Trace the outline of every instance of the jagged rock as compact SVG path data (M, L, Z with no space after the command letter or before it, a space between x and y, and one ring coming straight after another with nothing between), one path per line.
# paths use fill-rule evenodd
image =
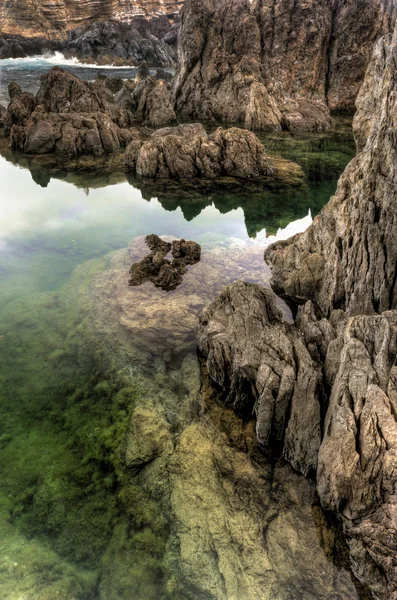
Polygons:
M40 106L31 116L26 127L14 125L11 131L10 138L11 148L29 154L41 154L55 152L61 160L69 160L84 155L91 154L98 157L119 152L130 143L134 135L132 130L119 128L105 113L88 114L80 113L44 113Z
M179 125L175 128L164 128L153 133L149 140L143 143L138 149L135 144L126 150L125 162L129 168L135 169L138 175L146 177L159 178L182 178L201 177L213 179L221 175L244 178L267 176L272 174L272 167L270 162L266 157L263 145L259 141L253 133L237 128L225 130L218 128L210 137L201 124Z
M9 84L8 92L9 91L10 102L3 118L5 130L8 134L13 126L13 125L22 126L26 125L35 107L35 100L33 94L27 92L23 92L20 86L17 83L13 82Z
M4 127L4 121L7 110L4 106L0 105L0 127Z
M198 343L199 348L206 358L209 376L227 393L226 403L231 404L244 415L250 415L254 409L256 416L256 431L259 441L264 445L284 443L284 454L295 468L306 474L315 472L320 441L321 374L318 366L312 359L295 328L286 323L281 312L276 305L274 295L271 291L253 284L237 282L225 288L217 299L202 313L199 324Z
M176 115L173 107L170 90L166 82L149 76L145 79L139 82L129 90L128 101L124 95L123 99L124 105L128 107L133 112L135 120L141 122L144 126L151 127L160 127L172 123L176 121Z
M397 44L395 35L393 41L387 37L379 41L368 69L366 78L357 101L358 111L354 121L354 129L359 153L346 169L339 182L336 194L305 233L270 247L265 254L266 260L271 264L276 288L289 297L300 302L312 297L326 316L334 309L341 308L353 314L379 312L397 307L397 290L395 272L397 257L397 224L393 216L395 211L397 176L397 148L394 138L397 82L394 65L397 54Z
M112 94L101 79L97 80L93 84L80 79L71 73L55 67L42 77L40 88L36 96L36 106L41 106L47 113L103 113L109 116L114 123L123 128L128 127L132 121L130 113L122 108L115 102Z
M83 81L71 74L56 67L43 76L40 89L35 99L31 94L23 93L17 84L11 84L10 89L11 101L4 121L8 124L13 123L10 133L11 148L29 154L43 154L53 152L64 162L85 155L91 155L99 157L120 152L138 135L137 131L128 128L132 119L129 112L119 107L106 85L106 81L99 80L93 84Z
M362 581L369 582L376 597L389 600L397 597L397 496L396 483L397 461L397 395L396 391L397 325L397 311L389 311L380 316L359 316L349 319L341 329L337 338L330 343L325 365L327 382L331 389L328 409L324 425L324 435L319 453L317 487L323 507L341 515L345 532L348 537L351 555L357 577Z
M179 69L174 88L177 112L185 118L219 120L231 123L241 123L250 128L264 130L285 127L290 129L321 130L330 126L330 107L334 110L354 110L354 101L362 81L371 53L373 42L391 29L397 14L394 3L371 0L359 4L354 0L336 3L325 0L269 0L265 2L245 0L186 0L183 11L179 47Z
M113 21L97 22L86 27L81 27L69 33L67 42L62 44L61 49L68 56L76 56L81 60L86 60L100 64L118 63L123 64L139 64L144 63L153 67L174 67L176 63L176 53L173 47L174 43L166 43L162 38L173 28L167 16L163 15L149 20L136 16L128 23Z
M155 286L167 291L173 290L181 284L183 280L183 276L187 271L187 265L192 265L200 261L201 255L201 247L195 242L182 239L178 241L173 241L172 244L165 242L153 233L145 238L146 243L152 252L140 261L133 264L130 270L129 286L138 286L150 280ZM172 251L173 261L166 260L166 255Z

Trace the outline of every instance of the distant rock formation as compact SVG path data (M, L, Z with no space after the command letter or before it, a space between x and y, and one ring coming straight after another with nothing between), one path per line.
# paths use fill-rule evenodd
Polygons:
M243 124L247 128L260 130L279 129L319 131L330 127L330 110L353 110L355 98L362 82L375 39L391 30L396 14L395 3L373 0L346 0L342 2L331 0L222 0L186 0L183 11L179 50L179 71L174 90L177 111L185 117Z
M350 553L352 569L358 579L370 587L375 599L395 600L397 596L397 288L396 280L397 248L397 146L395 132L395 117L397 109L397 26L395 32L377 41L357 102L358 110L354 123L358 153L346 169L339 182L337 192L306 232L270 246L264 256L272 268L275 288L298 309L295 324L287 324L276 307L274 296L256 285L238 282L225 289L217 300L202 313L198 341L212 379L226 391L225 399L244 415L255 412L257 437L262 443L282 452L291 465L306 474L315 474L318 494L324 509L335 512L342 523Z
M148 17L158 14L163 14L172 16L178 13L182 1L154 0L142 2L138 0L103 0L99 2L95 0L87 0L83 2L76 0L9 0L2 3L0 14L0 34L17 35L28 38L64 39L68 31L74 30L78 27L90 25L98 21L114 20L129 23L134 16L141 15Z

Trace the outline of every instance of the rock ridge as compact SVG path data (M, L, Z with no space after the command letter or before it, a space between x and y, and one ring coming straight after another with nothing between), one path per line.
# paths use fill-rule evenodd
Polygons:
M396 241L397 237L396 200L396 138L397 82L395 66L397 59L397 28L377 42L358 99L354 127L358 153L341 176L336 193L305 232L285 241L277 242L266 250L265 258L272 268L275 289L296 306L296 317L293 324L287 324L276 309L273 293L256 285L237 282L227 288L201 315L198 342L211 377L223 391L225 401L246 416L253 411L256 419L256 434L262 444L282 453L292 466L307 475L315 477L317 490L323 508L336 514L342 524L349 550L352 570L361 583L369 586L374 599L395 600L397 596L397 399L396 391L397 353Z
M186 117L243 124L248 128L262 130L281 129L322 131L330 126L330 111L354 110L354 103L370 57L374 41L392 29L396 15L396 4L374 0L357 4L356 0L337 2L329 0L256 0L252 2L248 0L186 0L183 10L179 49L179 70L174 89L177 110Z

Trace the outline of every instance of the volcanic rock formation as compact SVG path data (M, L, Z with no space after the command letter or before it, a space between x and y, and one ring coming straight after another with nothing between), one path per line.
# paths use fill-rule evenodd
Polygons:
M195 119L209 119L242 124L246 127L261 130L285 128L291 130L321 130L330 126L330 110L353 110L355 98L360 87L375 39L392 29L396 12L394 3L388 2L347 0L343 2L324 0L267 0L263 1L255 0L186 0L183 11L179 50L179 72L174 89L177 111L184 116Z
M172 16L178 12L181 4L178 0L173 2L162 0L150 0L150 2L141 2L137 0L102 0L98 2L94 0L88 0L82 4L81 0L17 0L5 0L2 4L0 11L0 34L20 35L26 38L43 37L50 39L62 39L68 31L99 21L103 21L111 19L128 23L134 16L139 15L149 16L160 13Z
M397 397L396 392L397 348L397 305L396 272L397 257L396 176L397 152L395 115L397 110L397 29L377 42L357 103L358 109L354 124L358 153L342 175L335 195L306 232L269 247L264 254L273 269L275 288L293 303L300 304L294 325L287 325L275 307L273 296L253 284L236 283L224 290L219 298L201 315L198 345L206 358L209 374L226 391L226 400L244 415L255 412L257 437L264 444L279 444L286 459L305 474L316 472L317 491L324 508L335 513L342 522L349 548L352 567L358 579L369 586L375 598L389 600L397 598Z

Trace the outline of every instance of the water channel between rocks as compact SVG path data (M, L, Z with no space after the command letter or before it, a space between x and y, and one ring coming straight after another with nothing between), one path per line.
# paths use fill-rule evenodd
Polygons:
M298 136L283 134L262 138L269 151L299 162L309 178L305 190L254 195L169 193L147 198L120 173L58 173L58 180L44 171L29 172L28 165L7 151L0 159L0 508L0 597L9 600L138 600L199 599L240 600L355 599L363 596L344 567L344 546L319 507L312 484L257 447L251 419L244 423L228 408L220 404L200 367L196 351L196 331L199 313L229 283L238 279L269 285L270 272L263 260L263 250L269 243L304 229L336 189L337 178L355 152L348 121L339 120L335 132ZM128 288L128 267L147 253L143 236L149 233L194 240L202 245L202 261L190 268L180 287L168 293L149 284Z

